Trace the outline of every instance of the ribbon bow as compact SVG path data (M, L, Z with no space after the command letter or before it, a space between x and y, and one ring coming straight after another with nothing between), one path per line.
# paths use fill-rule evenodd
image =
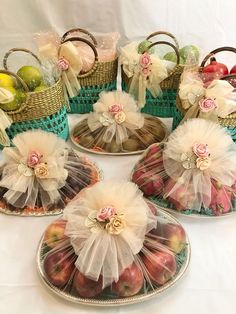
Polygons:
M131 78L129 89L129 93L133 95L138 102L140 108L144 107L146 100L146 90L150 91L153 97L158 97L161 93L160 83L166 78L168 77L168 73L167 68L165 61L161 60L158 56L153 54L151 55L146 52L142 55L138 54L137 49L134 50L133 43L121 49L121 62L123 65L123 69L128 78Z
M196 117L208 119L218 122L218 117L224 118L231 113L236 111L236 95L234 87L226 81L217 79L212 81L206 88L203 82L197 74L193 72L187 72L183 77L182 82L180 85L179 96L182 101L183 108L188 110L183 120Z

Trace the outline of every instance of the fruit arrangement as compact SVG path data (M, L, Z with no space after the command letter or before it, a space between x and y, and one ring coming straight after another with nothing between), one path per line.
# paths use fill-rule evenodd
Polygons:
M202 76L206 85L208 85L215 79L223 79L227 80L228 76L229 77L229 81L232 86L234 87L236 86L235 81L232 76L236 75L236 65L235 65L230 69L223 63L217 61L215 55L221 52L227 51L231 52L236 53L236 48L232 47L222 47L214 50L209 53L203 60L200 66L200 70L203 74ZM208 59L209 63L207 64Z
M160 142L164 140L166 136L166 130L164 124L157 118L146 115L144 118L144 126L141 128L136 130L132 130L129 135L128 139L123 142L118 144L114 138L111 142L107 143L102 139L105 131L104 126L92 132L89 128L87 119L85 119L76 125L72 134L73 140L76 143L85 148L95 152L110 153L114 154L121 153L130 153L144 150L151 144L156 142Z
M98 102L94 104L94 111L89 114L88 118L77 124L72 133L72 140L82 148L88 149L94 152L119 154L126 153L138 152L143 150L153 143L163 141L166 136L166 129L163 123L158 119L151 116L141 114L135 101L132 96L124 92L118 91L113 92L105 92L101 93Z
M71 204L71 208L67 207L63 219L57 220L48 226L41 241L39 249L39 265L40 273L46 283L60 295L65 297L71 296L78 300L94 299L103 301L118 302L133 296L146 296L166 287L171 282L182 273L183 268L187 266L189 255L189 249L185 231L181 225L168 215L158 210L156 206L143 200L139 192L137 198L134 202L141 201L149 212L147 213L155 222L150 225L144 237L143 242L136 255L134 255L128 263L126 259L129 255L129 244L120 241L125 235L125 228L130 228L124 224L118 226L118 222L112 226L106 227L114 219L124 219L118 213L114 214L115 207L107 206L97 212L97 219L103 227L94 234L87 231L92 226L86 223L86 228L82 231L86 238L78 238L80 223L75 223L80 219L83 224L84 215L81 211L83 206L79 200ZM110 193L110 202L117 189L113 186L114 193L107 186L112 182L105 182L101 185L97 184L92 188L85 189L80 197L87 199L95 191L101 190L101 197ZM96 272L94 261L99 255L103 264L101 271ZM118 248L106 246L108 236L111 242L116 241ZM121 183L130 191L137 188L131 183ZM94 245L84 251L90 240L90 236L94 237ZM135 236L138 242L141 235L142 223L140 229ZM85 263L88 257L92 266L87 268ZM123 259L123 266L116 266L120 261L120 254ZM113 276L118 270L119 275L113 281ZM106 203L106 200L97 200L98 204ZM105 256L113 250L113 257ZM117 196L113 201L118 207ZM117 188L123 190L117 182ZM104 242L99 244L98 238ZM98 248L94 247L97 243Z
M197 47L194 45L187 45L179 49L179 64L182 65L189 64L189 62L193 63L198 64L200 53L198 47ZM166 53L163 57L164 60L170 61L175 63L177 62L177 58L176 53L175 53L171 51L171 52Z
M225 130L216 124L202 119L192 119L177 128L170 136L168 141L165 145L159 144L154 144L149 147L135 166L132 173L132 181L138 185L141 190L148 198L162 207L188 215L217 216L227 214L236 210L235 203L235 183L236 175L234 163L235 155L233 151L234 147L232 140Z
M66 148L65 142L61 140L52 134L40 131L33 131L19 134L13 141L17 148L4 148L3 153L7 159L6 164L1 168L0 177L0 211L10 214L29 215L47 215L61 212L68 203L84 188L94 184L100 180L100 173L96 166L90 161L86 157L78 155L74 150ZM26 164L14 162L9 157L12 150L16 151L16 155L21 153L17 150L22 148L22 144L28 147L30 153L22 158L27 160ZM17 182L22 182L21 188L17 187ZM44 148L39 143L41 140L47 148ZM59 160L54 154L61 153ZM48 193L48 185L52 187ZM49 150L54 147L54 152ZM54 168L54 163L57 164Z

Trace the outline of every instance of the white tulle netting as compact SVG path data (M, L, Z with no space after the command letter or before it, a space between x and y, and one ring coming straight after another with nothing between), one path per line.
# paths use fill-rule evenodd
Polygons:
M170 135L166 144L162 147L155 144L148 149L133 170L132 180L138 184L143 192L149 196L161 196L167 199L175 205L177 210L193 209L197 211L201 211L201 207L211 208L217 213L216 206L221 212L232 210L232 201L236 192L234 187L236 176L236 152L235 145L225 129L220 126L216 123L208 121L204 119L190 119L181 125Z
M142 194L134 184L127 182L117 183L116 182L101 182L83 191L76 200L71 203L66 209L64 213L64 217L67 221L65 234L70 237L73 248L78 257L75 263L76 267L86 276L96 281L102 275L104 287L110 284L114 281L117 281L122 271L134 262L135 255L139 253L143 246L145 234L156 226L157 218L150 210L147 204L143 199ZM98 221L98 216L102 209L106 210L112 208L115 210L114 219L111 224L111 218L109 227L105 224Z
M16 136L13 140L14 147L4 148L3 153L6 159L6 162L2 170L0 184L0 192L1 198L14 207L18 208L31 207L29 208L40 207L46 210L53 206L59 206L64 207L67 202L71 199L83 188L98 181L98 174L95 166L85 158L80 156L74 151L68 148L64 141L51 133L35 130L22 133Z

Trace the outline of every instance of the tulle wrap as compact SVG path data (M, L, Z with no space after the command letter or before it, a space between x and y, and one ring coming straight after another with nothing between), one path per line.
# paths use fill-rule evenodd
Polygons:
M173 205L176 210L192 210L200 212L203 208L212 210L213 215L219 215L230 211L234 207L232 202L235 197L236 165L236 147L233 141L225 129L218 124L207 120L199 119L190 119L182 124L174 131L169 136L167 142L161 145L157 143L150 146L145 152L134 168L132 175L132 181L136 183L146 196L168 200L169 204Z
M185 185L188 195L193 195L192 206L193 209L200 210L202 204L207 208L211 202L211 180L213 179L223 185L231 187L234 183L236 178L236 152L235 145L230 137L222 127L215 123L201 119L191 119L176 129L169 137L163 153L163 161L165 170L168 176L174 180L175 184L171 186L170 190L166 190L166 196L174 197L176 199L181 202L181 200L175 192L177 190L182 190ZM191 169L186 169L184 163L187 162L184 155L192 157L193 146L197 143L207 144L210 155L210 165L205 171L190 165Z
M71 238L71 243L78 258L75 263L76 267L87 277L96 281L101 275L103 279L103 287L107 286L118 279L121 272L135 260L135 256L142 249L145 238L145 234L155 227L157 222L157 218L150 210L137 186L130 182L122 182L118 183L110 181L99 183L82 191L77 198L65 209L63 217L67 222L65 234ZM96 218L102 208L115 208L117 216L121 217L122 223L119 233L112 233L106 228L100 224Z
M3 146L10 146L10 140L5 130L11 125L12 121L8 115L2 110L0 108L0 144Z
M69 172L65 169L65 165L68 159L68 151L66 148L66 143L55 135L53 134L37 130L22 133L16 136L13 140L14 147L4 148L3 153L6 158L6 163L3 170L2 177L0 181L0 186L8 189L4 196L8 203L16 207L35 206L37 198L40 194L41 201L43 206L46 207L50 204L56 203L59 199L60 195L58 190L64 186ZM38 160L36 165L35 158Z
M182 102L183 109L187 111L184 118L182 122L190 118L204 118L213 121L217 122L219 117L224 118L228 115L236 111L236 95L234 87L230 83L225 80L214 79L210 82L204 82L208 75L203 73L199 74L196 69L190 69L192 70L187 70L183 73L181 83L179 89L179 96ZM214 108L207 108L207 110L201 108L199 104L203 99L212 99L215 104Z
M171 66L167 66L167 62L161 59L155 54L150 54L146 53L150 59L146 72L144 71L142 66L140 63L140 59L142 55L139 54L137 48L138 44L136 42L132 42L121 49L120 58L120 62L123 66L123 70L128 78L131 78L131 81L129 85L129 93L133 95L138 102L139 107L141 108L145 106L146 90L150 91L153 97L161 96L161 91L160 84L164 79L168 77L168 68ZM169 61L168 64L171 64L173 68L175 64Z
M88 117L88 124L89 128L92 132L99 129L104 126L105 130L102 136L102 140L107 143L111 142L113 138L115 139L117 144L121 144L122 143L129 138L130 133L137 129L141 129L144 124L144 116L137 110L139 110L135 101L131 96L124 92L120 91L113 92L101 92L98 102L93 105L94 112L91 112ZM118 116L113 112L109 109L114 105L120 106L120 111L117 112ZM122 120L119 120L119 113Z

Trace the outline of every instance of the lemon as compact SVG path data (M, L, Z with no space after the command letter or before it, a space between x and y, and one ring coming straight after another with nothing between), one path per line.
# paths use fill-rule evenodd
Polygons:
M16 90L15 88L11 87L5 87L8 91L12 93L13 97L14 97L12 101L5 103L0 103L0 108L5 111L11 111L19 109L22 103L26 100L26 96L25 92L24 92L20 90Z
M39 92L47 88L48 87L44 84L42 83L34 89L34 92Z
M43 79L41 71L37 68L33 66L23 66L18 70L17 75L23 79L24 81L28 86L31 91L32 91L42 83L42 79Z
M0 73L0 87L13 87L14 82L11 76L7 74L3 73Z

